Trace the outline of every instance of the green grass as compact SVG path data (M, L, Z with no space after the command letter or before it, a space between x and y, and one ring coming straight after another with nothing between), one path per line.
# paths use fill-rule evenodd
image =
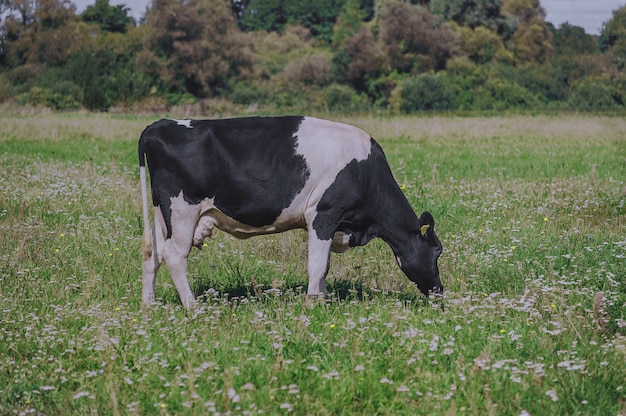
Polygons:
M307 415L364 414L415 415L626 414L626 122L621 118L578 116L508 116L500 118L444 118L346 119L370 132L383 146L395 175L416 211L432 211L444 249L439 265L446 290L445 310L424 300L397 267L389 248L379 240L331 259L329 301L311 306L306 303L306 235L299 231L241 241L221 233L190 257L190 283L203 302L191 314L183 310L166 268L162 268L157 283L158 306L140 307L140 194L136 161L136 139L152 118L75 114L0 118L0 414L291 414Z

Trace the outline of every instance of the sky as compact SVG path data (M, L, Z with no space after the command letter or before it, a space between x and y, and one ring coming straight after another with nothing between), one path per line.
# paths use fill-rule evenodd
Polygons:
M563 23L568 22L572 25L583 27L588 34L599 34L602 28L603 23L611 18L613 10L626 5L626 0L540 0L540 4L543 6L547 13L546 20L558 27ZM126 4L131 10L130 14L137 20L144 15L147 6L150 0L110 0L110 5ZM79 14L88 6L95 3L95 0L73 0Z

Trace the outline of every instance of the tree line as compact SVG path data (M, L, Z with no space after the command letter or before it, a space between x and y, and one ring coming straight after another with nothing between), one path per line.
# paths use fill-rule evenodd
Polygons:
M590 111L623 110L626 105L626 6L616 9L603 25L599 36L587 34L583 28L566 23L556 27L548 21L539 0L321 0L306 2L291 0L152 0L140 22L133 20L126 5L111 5L108 0L97 0L79 15L71 0L0 0L0 102L13 101L19 105L44 105L58 110L81 108L105 111L115 106L130 109L160 108L188 103L290 111L364 111L379 109L409 113L416 111L542 109Z

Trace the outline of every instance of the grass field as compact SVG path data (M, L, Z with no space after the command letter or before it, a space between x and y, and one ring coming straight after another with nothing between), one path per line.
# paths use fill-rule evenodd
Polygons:
M395 176L416 211L432 211L444 250L439 262L445 292L445 311L425 300L399 270L390 250L381 240L332 258L328 285L333 292L326 303L308 306L303 295L307 285L305 233L298 231L240 241L222 233L190 256L190 283L203 302L190 314L183 309L165 267L157 279L158 306L141 308L141 214L136 145L141 130L155 119L100 115L66 114L29 117L0 115L0 414L142 414L455 415L626 415L626 120L587 116L509 116L498 118L353 118L343 120L369 131L384 147Z

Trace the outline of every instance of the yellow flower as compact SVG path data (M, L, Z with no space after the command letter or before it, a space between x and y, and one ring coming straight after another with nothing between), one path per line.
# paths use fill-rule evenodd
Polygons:
M501 333L505 333L506 332L505 329L500 329L499 333L500 332Z
M407 188L406 184L403 183L400 188L402 189L400 190L405 190Z
M548 220L547 216L546 218L545 216L543 219L544 222L547 222Z
M331 329L336 327L337 326L333 323L334 324L330 324L330 327Z
M159 407L161 408L165 408L168 406L166 404L162 402Z

